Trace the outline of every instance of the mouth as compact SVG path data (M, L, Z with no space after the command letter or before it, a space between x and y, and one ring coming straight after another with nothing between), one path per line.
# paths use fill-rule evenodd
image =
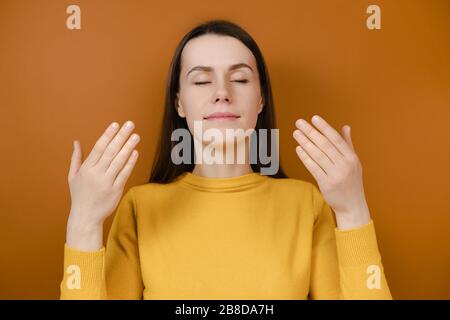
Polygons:
M217 113L213 113L203 118L206 120L214 121L223 120L227 120L227 121L239 119L240 117L240 116L230 112L215 112Z

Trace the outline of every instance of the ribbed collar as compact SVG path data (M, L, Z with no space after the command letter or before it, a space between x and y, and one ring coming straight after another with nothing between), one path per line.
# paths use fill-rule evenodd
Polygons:
M240 191L249 189L254 188L262 184L268 180L268 176L262 175L258 172L255 172L234 177L222 178L213 178L205 177L193 174L190 172L185 172L176 179L178 181L185 186L198 190L213 192L229 192Z

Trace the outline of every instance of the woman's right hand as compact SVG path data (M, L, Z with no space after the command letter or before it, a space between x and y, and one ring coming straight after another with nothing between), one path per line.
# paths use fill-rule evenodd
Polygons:
M87 251L95 251L101 248L103 244L103 223L115 210L122 196L125 185L134 167L138 157L138 152L135 148L140 139L139 134L131 134L134 128L134 122L127 121L118 132L119 126L116 122L111 124L97 141L92 150L84 162L82 160L82 151L79 142L75 141L68 177L71 199L71 208L67 225L66 245L75 249Z

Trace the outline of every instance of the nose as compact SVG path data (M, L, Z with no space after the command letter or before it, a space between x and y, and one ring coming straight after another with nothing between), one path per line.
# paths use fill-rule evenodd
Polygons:
M218 84L213 96L213 103L215 104L219 102L222 102L231 103L232 101L231 93L226 84L222 82Z

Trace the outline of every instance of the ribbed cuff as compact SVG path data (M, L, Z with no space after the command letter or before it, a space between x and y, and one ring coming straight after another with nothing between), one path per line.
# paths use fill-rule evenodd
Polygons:
M103 279L104 264L105 248L104 246L100 249L96 251L82 251L72 248L65 244L64 247L64 271L67 272L69 266L74 265L80 267L81 279L81 290L99 290L101 287Z
M373 220L372 219L369 223L357 228L346 230L335 228L335 232L339 264L343 267L351 267L363 264L377 263L381 261L381 257L379 251L376 236Z

